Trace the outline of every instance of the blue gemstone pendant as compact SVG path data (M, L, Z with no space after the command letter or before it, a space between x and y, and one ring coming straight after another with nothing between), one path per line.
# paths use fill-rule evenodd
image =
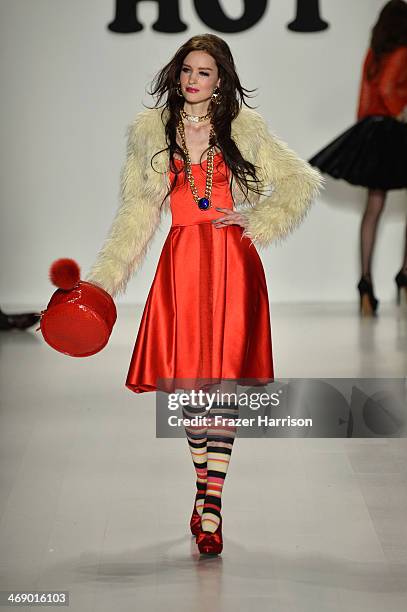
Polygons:
M206 198L200 198L198 201L198 207L202 210L206 210L210 207L210 203L208 199Z

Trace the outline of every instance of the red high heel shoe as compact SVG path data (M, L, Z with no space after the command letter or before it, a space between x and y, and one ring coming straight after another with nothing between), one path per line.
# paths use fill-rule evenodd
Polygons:
M222 516L220 522L215 532L210 532L201 530L197 537L196 542L198 546L200 553L205 554L210 554L217 555L221 553L223 548L222 527Z
M190 521L190 528L193 535L198 536L201 530L201 517L198 512L197 512L195 503L194 502L194 506Z

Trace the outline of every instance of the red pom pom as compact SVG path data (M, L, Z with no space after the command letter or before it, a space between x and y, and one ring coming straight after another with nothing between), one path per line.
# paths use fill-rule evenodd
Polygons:
M49 278L52 284L63 290L70 290L80 281L80 268L75 260L67 258L60 258L52 263L49 272Z

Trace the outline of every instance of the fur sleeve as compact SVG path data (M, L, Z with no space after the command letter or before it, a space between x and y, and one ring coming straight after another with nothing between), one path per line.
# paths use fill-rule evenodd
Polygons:
M256 131L258 142L257 164L260 168L257 173L262 182L262 189L272 186L271 194L261 197L256 204L243 212L249 222L242 235L249 237L256 246L266 247L275 242L282 241L302 222L325 180L320 173L306 161L302 159L281 140L269 131L267 124L260 114L254 113L252 126Z
M124 294L129 280L142 263L151 244L152 238L160 223L161 212L157 198L150 198L143 173L142 150L141 143L143 139L142 122L142 113L127 129L127 151L126 160L122 167L120 179L120 203L107 237L88 275L85 280L100 286L104 289L113 297L119 294Z

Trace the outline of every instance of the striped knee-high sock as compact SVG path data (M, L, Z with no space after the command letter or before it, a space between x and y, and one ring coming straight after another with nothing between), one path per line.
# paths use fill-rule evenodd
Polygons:
M212 532L216 531L220 521L221 515L221 497L224 483L229 464L236 432L236 427L233 423L238 414L238 405L232 403L223 405L213 405L210 410L208 416L211 420L208 425L207 432L207 483L206 492L201 522L202 530ZM217 425L214 420L215 415L229 420L225 423L220 422Z
M185 426L186 435L196 474L196 486L197 490L195 507L199 515L202 515L203 507L205 498L207 481L207 444L206 435L207 427L191 426ZM195 416L205 416L206 412L202 406L197 407L187 406L182 408L183 418L192 418Z

